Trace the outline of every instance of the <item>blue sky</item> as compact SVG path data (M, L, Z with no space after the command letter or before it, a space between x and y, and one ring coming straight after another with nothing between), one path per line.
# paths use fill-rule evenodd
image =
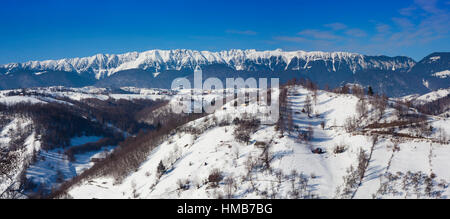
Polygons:
M157 49L173 49L180 48L217 51L231 49L255 49L262 50L273 49L296 50L347 51L373 55L383 54L391 56L404 55L418 60L432 52L441 51L450 51L450 0L380 0L374 1L348 0L298 1L286 0L270 1L266 0L252 1L221 0L207 1L199 0L137 1L97 0L93 1L81 0L2 0L0 4L0 63L7 63L94 55L98 53L119 53Z

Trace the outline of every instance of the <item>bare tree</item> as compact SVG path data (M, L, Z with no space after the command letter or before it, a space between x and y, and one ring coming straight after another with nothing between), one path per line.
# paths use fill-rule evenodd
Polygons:
M439 128L438 134L439 132L438 137L439 141L444 144L447 143L448 139L447 133L446 132L443 128Z
M394 107L396 111L397 115L399 118L403 118L408 113L408 109L405 103L401 102L397 102Z
M219 169L213 169L208 178L208 180L212 185L213 187L217 187L219 186L219 182L222 181L223 178L222 173Z
M383 116L387 107L388 98L385 95L381 96L375 95L372 99L372 104L375 108L378 114L378 119L381 119Z
M313 91L312 98L313 96L314 105L316 106L317 105L318 95L318 91L316 87L315 86L313 90L311 91Z
M352 93L359 98L362 99L364 98L364 89L362 87L358 85L354 85L352 88Z
M306 98L304 106L305 111L307 114L309 118L312 112L311 96L310 98L309 94Z
M235 147L233 152L236 160L238 160L240 156L240 151L238 146Z
M358 120L354 117L351 117L347 118L344 124L344 127L346 131L350 133L351 132L353 132L357 130L358 126Z
M357 103L356 108L356 110L359 116L359 118L363 118L367 117L368 111L367 105L365 100L363 99L362 99Z
M313 139L314 135L314 130L311 124L309 124L308 127L307 132L308 130L308 137L309 139L307 140L311 141Z
M266 170L272 171L271 170L271 164L273 157L270 151L270 144L266 144L263 151L261 155L262 162Z
M300 142L308 142L312 140L313 138L314 133L314 129L312 128L311 124L310 124L307 129L306 131L300 131L300 132L297 137Z
M292 131L293 131L294 127L294 125L292 113L291 111L288 111L288 121L287 119L288 127L288 131L290 135Z
M224 179L225 189L224 187L225 194L228 199L232 199L237 188L237 185L235 180L233 176L231 175Z

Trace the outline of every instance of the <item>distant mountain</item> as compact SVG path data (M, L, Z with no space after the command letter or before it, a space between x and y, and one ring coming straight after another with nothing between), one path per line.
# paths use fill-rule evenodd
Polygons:
M343 70L355 72L363 70L372 69L388 70L395 69L408 69L416 63L412 60L384 57L370 57L361 55L354 53L336 52L332 53L320 52L308 52L300 51L286 52L281 50L267 51L245 50L235 50L216 52L188 50L153 50L140 53L135 52L118 55L100 54L91 57L41 61L33 61L22 63L17 63L0 66L5 74L19 70L44 71L62 71L92 74L96 79L101 79L112 75L123 70L136 69L160 71L189 69L193 70L198 65L223 64L236 70L257 71L264 70L279 71L309 69L318 61L322 61L328 71L338 71Z
M131 86L165 88L169 88L173 79L180 77L192 78L194 68L198 65L204 70L204 78L213 76L221 78L234 77L279 77L284 82L294 77L304 77L314 81L323 87L327 84L332 87L348 83L359 83L366 86L370 85L380 92L393 96L399 96L414 93L424 93L434 89L441 88L450 77L444 78L445 71L450 69L448 59L449 53L441 53L428 57L428 62L423 60L417 64L413 59L405 57L369 56L354 53L338 52L313 52L276 50L272 51L240 50L233 50L217 52L186 50L153 50L140 53L135 52L117 55L101 54L91 57L29 62L0 65L0 89L57 85L72 86L76 87L90 85L106 87ZM433 76L442 70L444 72ZM441 58L429 59L437 56Z
M446 52L442 52L438 53L434 53L426 57L416 64L408 73L410 75L416 76L421 78L424 85L431 90L436 90L450 87L450 53Z

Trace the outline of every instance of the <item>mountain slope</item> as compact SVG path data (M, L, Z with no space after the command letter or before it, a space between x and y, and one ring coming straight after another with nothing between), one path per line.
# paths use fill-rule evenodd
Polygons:
M108 176L89 178L69 188L65 197L83 198L269 198L447 198L450 194L448 187L450 176L446 170L449 166L450 151L446 144L432 143L432 139L438 138L438 132L434 131L427 137L414 138L412 129L398 127L397 133L403 133L404 137L387 134L381 134L375 142L372 132L383 133L384 128L362 128L377 121L388 126L399 119L394 108L387 108L380 121L373 107L369 104L368 117L359 121L360 131L345 132L347 118L358 117L357 107L359 100L356 96L331 93L320 91L312 111L319 116L311 118L300 111L305 108L306 96L312 96L312 92L300 87L290 89L288 97L289 112L293 115L295 130L282 136L275 126L261 126L252 132L249 143L239 142L234 133L240 127L239 123L229 123L236 117L245 120L246 115L238 113L229 114L221 110L210 116L191 122L153 150L142 165L122 180L118 181ZM434 118L429 121L435 129L444 129L449 132L449 120ZM297 134L310 128L314 131L313 138L307 142L297 140ZM313 153L318 148L323 150L323 154ZM364 155L365 164L361 165L361 153ZM325 128L321 128L321 122L325 122ZM157 171L162 163L163 171ZM401 182L410 182L405 187ZM361 173L361 184L357 179ZM365 172L359 172L361 166ZM257 107L251 104L249 108Z
M408 73L408 74L413 76L420 77L426 86L431 90L445 89L449 87L450 83L450 53L446 52L441 52L439 53L433 53L426 57L415 65Z

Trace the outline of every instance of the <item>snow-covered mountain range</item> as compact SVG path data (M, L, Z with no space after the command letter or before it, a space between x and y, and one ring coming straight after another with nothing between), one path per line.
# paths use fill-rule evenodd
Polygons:
M308 64L315 61L324 61L329 71L337 71L345 68L354 72L369 69L391 70L400 69L408 69L416 64L412 59L382 57L384 56L374 57L366 56L354 53L340 52L321 52L287 51L278 50L268 51L244 50L233 50L216 52L178 49L176 50L152 50L140 53L134 52L116 55L104 54L100 54L89 57L54 60L40 61L31 61L23 63L16 63L0 66L7 74L19 69L24 69L32 71L61 71L94 74L96 79L101 79L112 75L117 72L132 69L147 69L151 68L158 71L171 70L193 69L198 65L224 64L236 70L245 70L249 71L257 69L252 68L252 64L257 64L265 66L272 70L275 70L275 65L281 64L285 66L285 70L295 70L311 68Z
M0 65L0 89L8 89L55 86L80 87L88 86L107 87L117 87L131 86L145 88L170 88L172 80L181 77L193 78L193 71L196 66L202 66L204 78L215 77L222 79L230 77L280 78L282 83L294 78L306 78L315 82L322 87L328 86L332 88L348 83L356 83L365 86L372 86L377 92L398 97L413 94L423 94L440 89L447 88L450 83L450 77L445 77L450 69L450 52L434 53L417 62L408 57L368 56L354 53L340 52L315 52L275 50L271 51L243 50L231 50L218 52L178 49L176 50L152 50L140 53L134 52L116 55L102 54L89 57L56 60L38 61Z

